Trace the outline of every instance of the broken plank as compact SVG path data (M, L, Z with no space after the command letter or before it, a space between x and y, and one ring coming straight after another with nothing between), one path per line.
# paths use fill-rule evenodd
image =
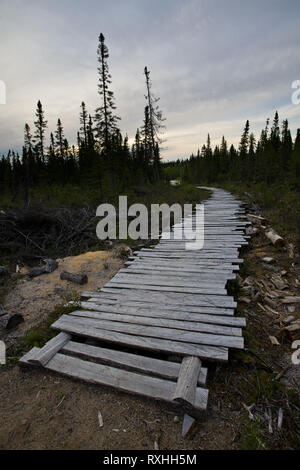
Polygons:
M101 347L97 347L81 343L70 341L63 348L63 352L71 354L76 354L84 358L90 358L99 360L109 365L127 368L147 374L153 374L165 378L165 379L177 381L180 368L180 363L173 362L130 353ZM205 385L206 381L207 372L206 368L201 367L198 377L197 382L198 385Z
M172 400L176 401L185 407L194 406L195 398L197 383L197 378L199 374L201 367L201 362L199 358L191 356L187 356L182 359L178 379Z
M171 381L130 372L104 365L86 361L81 359L57 353L49 362L45 368L77 379L84 380L91 383L113 387L121 391L140 395L169 402L171 402L170 397L172 397L176 383ZM207 406L208 390L203 388L197 387L194 408L195 413L205 410Z
M45 366L50 359L71 339L70 335L65 333L60 333L50 340L40 349L38 354L29 361L40 365Z

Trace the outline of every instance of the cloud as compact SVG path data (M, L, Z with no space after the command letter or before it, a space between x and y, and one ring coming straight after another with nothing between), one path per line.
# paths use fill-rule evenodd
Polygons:
M164 158L172 159L189 155L204 143L209 131L215 146L224 134L229 142L237 143L246 119L250 119L252 130L259 133L267 117L272 117L277 107L282 118L288 117L293 132L300 126L299 117L300 108L291 104L291 82L299 78L298 46L300 37L298 22L300 6L298 1L288 0L283 4L276 0L254 1L249 4L235 0L226 2L219 0L152 0L112 0L109 4L102 0L54 0L50 3L45 0L1 0L0 39L0 77L7 85L7 105L0 105L0 152L6 152L8 148L22 149L24 122L33 125L35 108L38 99L42 100L50 130L54 130L59 116L62 120L67 138L74 143L79 125L79 107L82 100L86 102L87 108L92 115L99 102L97 91L97 39L101 30L104 34L110 53L109 64L122 132L133 138L137 128L142 124L145 92L143 72L145 64L150 68L154 94L161 98L160 103L166 122Z

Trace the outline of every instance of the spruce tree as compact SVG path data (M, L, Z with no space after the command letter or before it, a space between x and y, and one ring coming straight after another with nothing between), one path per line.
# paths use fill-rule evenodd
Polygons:
M239 152L241 157L245 157L246 156L248 152L249 140L249 131L250 127L249 120L247 120L245 125L243 133L241 137L239 148Z
M160 138L160 134L162 130L165 126L163 124L164 119L161 111L158 104L160 98L155 98L151 90L152 88L152 84L150 80L150 71L145 66L144 71L146 82L146 92L145 98L147 101L147 107L149 126L150 136L149 143L150 141L150 146L149 150L150 154L150 158L153 164L153 167L155 179L159 179L160 173L160 144L162 143L162 139Z
M148 174L151 180L152 175L152 171L151 168L153 164L152 139L150 123L150 119L149 106L146 106L144 110L144 120L143 125L141 129L141 135L143 138L144 161L144 165Z
M280 149L281 166L283 171L287 171L288 170L290 166L290 162L292 154L293 148L293 144L291 134L289 127L288 121L287 119L283 121L282 128L282 139Z
M96 136L98 139L101 146L109 149L113 137L118 129L117 123L120 118L114 114L116 107L114 101L114 97L113 93L110 89L111 80L111 76L109 72L108 62L109 54L108 49L105 43L105 39L102 32L99 37L99 43L97 52L99 65L98 68L99 75L98 92L102 100L102 105L96 109L95 120L95 126Z
M64 157L64 140L65 138L62 124L60 119L58 119L57 124L57 128L55 134L56 141L55 142L58 149L59 154L62 160Z
M35 114L37 119L34 122L36 128L34 136L34 142L36 143L36 147L37 153L43 163L44 163L45 159L44 153L45 139L45 131L47 127L47 122L44 117L44 113L40 99L37 104L36 114Z
M83 139L85 146L85 148L87 148L88 142L88 135L87 137L88 131L88 114L86 110L86 107L84 102L81 103L80 122L81 125L80 130L82 137L83 135Z
M30 127L26 122L24 132L23 162L24 170L24 199L25 207L28 207L30 203L29 195L30 191L30 187L32 178L33 158L32 143L32 136Z
M273 124L271 130L270 141L275 151L278 151L280 147L280 135L279 118L277 110L276 112L273 120Z

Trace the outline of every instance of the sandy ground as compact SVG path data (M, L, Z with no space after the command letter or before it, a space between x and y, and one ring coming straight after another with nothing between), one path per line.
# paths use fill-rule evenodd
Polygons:
M17 330L8 336L7 343L9 345L28 330L39 325L44 320L48 313L52 312L55 305L60 305L65 303L81 292L88 290L96 290L100 288L120 269L124 262L119 255L119 249L115 249L110 251L103 251L89 252L76 256L57 260L59 265L55 271L49 274L44 274L30 280L26 274L30 269L26 267L22 267L20 277L17 281L15 287L7 293L3 305L5 311L11 313L22 313L25 322L19 326ZM73 273L85 273L88 277L88 283L81 286L65 280L60 280L60 272L63 270Z

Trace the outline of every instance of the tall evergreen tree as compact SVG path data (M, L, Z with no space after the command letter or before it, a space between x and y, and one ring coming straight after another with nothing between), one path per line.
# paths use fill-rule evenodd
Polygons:
M57 128L55 134L56 141L55 141L59 154L62 160L64 157L64 139L65 139L63 127L60 119L58 119L57 124Z
M120 118L114 114L116 107L114 101L114 95L110 88L111 80L111 76L109 72L108 62L109 54L108 49L105 43L105 39L102 32L99 37L99 43L97 52L99 65L98 68L99 75L98 92L102 99L102 105L96 109L95 120L95 127L96 135L102 147L109 148L113 136L114 136L118 129L117 123Z
M81 103L80 122L81 125L80 130L82 137L83 135L83 139L85 146L85 148L87 148L88 142L88 114L86 108L86 106L84 102Z
M45 159L44 153L45 141L45 131L47 127L47 122L44 117L44 113L40 99L37 104L36 114L35 114L37 119L34 123L36 128L34 136L34 140L36 144L36 147L38 155L43 163L44 163Z
M32 136L30 126L26 123L25 122L24 133L24 146L27 152L32 152Z
M280 149L281 164L281 168L285 171L289 170L293 148L293 144L291 134L289 127L288 121L287 119L283 121L282 128L282 139Z
M208 134L207 137L207 143L205 147L205 155L206 157L210 157L212 156L212 152L211 143L210 134Z
M26 122L24 130L24 143L23 154L24 176L24 199L25 207L29 207L30 201L29 195L30 193L30 187L32 180L33 158L32 140L32 136L30 127Z
M152 84L150 78L150 71L145 66L144 71L146 82L146 90L147 92L145 96L147 102L149 126L150 134L150 149L149 149L153 166L155 177L155 179L159 179L160 169L160 144L162 143L162 139L160 138L160 134L162 130L165 126L163 124L164 119L158 105L159 99L154 96L151 90L152 88Z
M249 131L250 127L249 120L247 120L245 125L243 133L241 137L239 148L239 150L241 157L245 157L246 156L248 152L249 140Z
M271 130L270 141L275 151L278 151L280 147L280 135L279 118L277 110L276 112L273 120L273 124Z
M87 128L87 135L88 149L90 150L94 150L95 141L93 129L92 118L90 114L89 117Z

